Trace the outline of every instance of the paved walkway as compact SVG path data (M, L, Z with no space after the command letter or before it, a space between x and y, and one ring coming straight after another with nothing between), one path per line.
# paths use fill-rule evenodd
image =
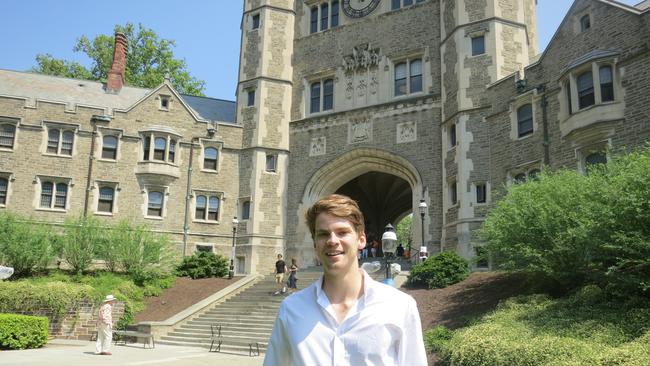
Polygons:
M239 355L211 352L204 348L185 347L162 345L156 345L155 349L143 349L141 344L118 345L113 347L111 356L102 356L94 354L95 347L94 342L64 340L56 339L51 341L44 347L40 349L13 351L0 351L0 366L60 366L121 365L136 366L141 365L184 366L218 365L231 366L261 366L263 362L263 356L251 357L247 355Z

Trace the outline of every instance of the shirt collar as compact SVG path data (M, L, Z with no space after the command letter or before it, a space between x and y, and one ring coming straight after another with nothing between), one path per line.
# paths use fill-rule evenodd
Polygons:
M363 286L363 294L357 301L363 304L369 304L375 296L375 282L370 275L366 273L363 269L359 269L364 277ZM321 275L319 279L316 284L316 301L323 309L327 309L331 305L329 300L327 296L323 290L323 285L324 275Z

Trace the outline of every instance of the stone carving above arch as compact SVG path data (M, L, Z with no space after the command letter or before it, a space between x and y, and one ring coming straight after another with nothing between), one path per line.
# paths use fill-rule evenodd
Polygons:
M364 71L370 68L378 68L381 58L380 52L378 48L373 49L370 43L353 46L352 53L344 56L343 59L343 68L346 74L350 74L355 72Z
M352 119L349 124L348 133L348 144L353 144L371 141L372 139L372 123L367 117L361 117L363 118Z
M402 143L413 142L417 140L417 124L414 122L405 122L397 125L397 143Z
M326 137L324 136L319 136L321 137L316 137L311 139L309 156L320 156L325 154L326 150Z

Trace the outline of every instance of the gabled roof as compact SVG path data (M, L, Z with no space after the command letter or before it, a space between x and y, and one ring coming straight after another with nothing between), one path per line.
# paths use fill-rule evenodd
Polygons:
M37 100L66 104L66 110L74 110L78 106L92 107L104 109L106 114L114 115L114 110L127 111L168 83L163 83L159 87L152 89L124 86L118 94L106 93L104 84L99 82L59 77L34 73L5 70L0 69L0 96L5 96L23 98L27 99L27 104L33 106ZM221 100L212 98L198 97L177 94L184 104L196 118L210 121L234 123L236 106L235 102Z
M634 6L632 6L613 0L592 0L599 2L607 4L611 6L617 7L625 10L635 14L640 14L646 11L650 10L650 0L646 0ZM574 0L573 3L565 15L562 21L555 31L553 35L549 41L546 47L536 61L529 64L524 68L529 68L542 61L545 56L547 51L554 42L560 30L568 20L573 12L574 8L576 5L577 0Z
M187 95L181 94L181 96L188 105L204 119L212 121L226 122L235 123L236 107L236 103L233 101L229 101L213 98Z

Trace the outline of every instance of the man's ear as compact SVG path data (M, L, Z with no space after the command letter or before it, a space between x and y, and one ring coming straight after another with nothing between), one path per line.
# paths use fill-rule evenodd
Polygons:
M365 233L361 233L360 235L359 233L359 244L358 249L363 249L366 245L366 238Z

